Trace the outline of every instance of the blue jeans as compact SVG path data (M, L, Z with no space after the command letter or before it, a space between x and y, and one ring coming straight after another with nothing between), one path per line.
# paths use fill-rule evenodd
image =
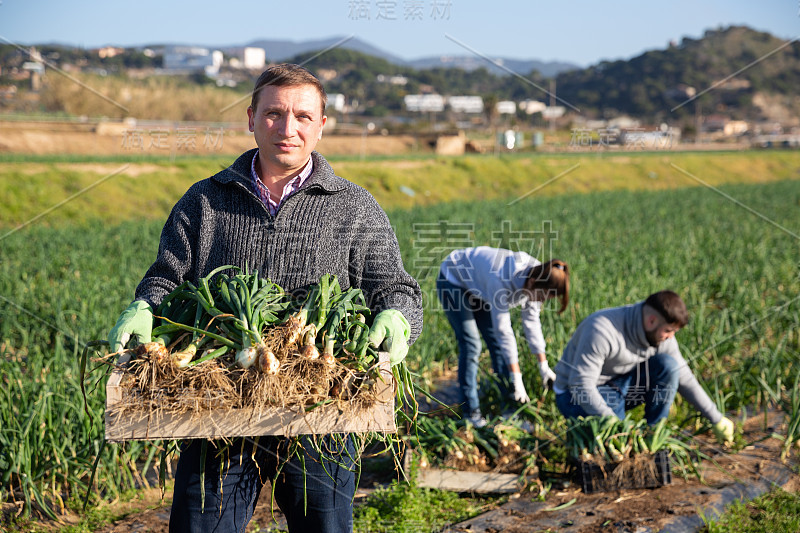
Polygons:
M510 378L510 371L499 343L491 316L489 304L462 288L448 282L440 272L436 285L437 294L456 337L459 353L457 377L462 401L465 405L468 414L480 411L477 376L479 365L479 358L482 350L481 335L489 350L493 371L500 379L501 388L505 396Z
M319 455L307 437L302 437L302 460L294 455L289 456L289 439L271 436L258 438L234 439L227 449L218 441L206 443L204 477L201 466L203 440L183 441L175 477L174 495L169 526L170 533L209 532L224 533L243 532L251 519L263 485L267 481L272 481L277 504L285 516L289 532L351 532L353 525L353 500L355 492L355 476L356 454L352 438L348 436L344 444L328 437L321 437L324 458L320 459ZM205 491L205 506L201 505L203 487Z
M607 405L612 409L618 418L624 418L626 411L644 403L646 421L651 425L668 416L678 385L679 373L678 362L668 354L658 353L628 373L615 377L605 384L597 386L598 391ZM580 404L580 399L576 397L581 391L569 390L556 395L556 404L561 413L568 418L588 415Z

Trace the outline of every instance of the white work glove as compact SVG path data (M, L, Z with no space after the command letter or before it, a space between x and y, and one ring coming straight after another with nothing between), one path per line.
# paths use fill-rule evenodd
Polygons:
M520 403L528 403L530 399L526 391L522 378L522 374L517 372L511 372L511 378L513 386L513 396L514 400Z
M542 381L544 390L551 389L556 379L556 375L550 368L547 360L539 361L539 371Z
M734 424L730 419L723 417L722 419L712 426L715 436L720 444L729 444L734 442L734 434L735 428Z

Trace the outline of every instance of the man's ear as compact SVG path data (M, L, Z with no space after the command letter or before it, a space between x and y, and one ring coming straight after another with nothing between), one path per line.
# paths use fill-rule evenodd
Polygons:
M254 111L251 106L248 106L247 110L249 129L250 132L254 132Z
M652 330L656 326L658 321L658 317L655 313L645 310L643 314L644 330L648 331Z

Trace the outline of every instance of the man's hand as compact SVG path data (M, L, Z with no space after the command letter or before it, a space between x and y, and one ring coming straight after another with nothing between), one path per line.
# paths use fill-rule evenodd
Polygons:
M114 353L121 351L125 346L132 335L136 335L140 343L146 343L151 341L151 336L153 320L153 314L151 306L144 301L138 300L130 304L122 313L118 319L116 324L111 330L108 335L108 339L110 350Z
M511 378L513 386L513 396L514 400L520 403L528 403L530 399L526 391L522 378L522 374L519 372L511 372Z
M556 375L550 368L547 360L539 361L539 371L542 381L544 390L551 389L556 379Z
M723 417L722 419L712 426L715 436L721 445L734 442L734 424L730 419Z
M369 333L369 343L377 349L382 345L384 350L388 352L391 365L396 365L403 361L407 354L408 350L408 341L410 337L410 326L408 322L401 312L393 309L389 309L380 312L376 315Z

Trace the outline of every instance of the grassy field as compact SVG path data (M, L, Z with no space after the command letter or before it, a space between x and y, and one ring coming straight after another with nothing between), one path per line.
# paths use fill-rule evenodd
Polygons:
M735 411L745 405L791 405L790 393L800 373L800 284L797 253L800 230L800 154L786 152L728 154L641 154L620 162L619 156L556 156L359 161L340 161L336 169L371 189L386 206L399 239L407 269L419 280L425 295L425 331L409 353L409 363L427 381L456 363L455 341L434 294L434 278L440 260L454 248L484 244L525 250L540 258L559 257L569 263L573 273L573 299L566 313L558 317L549 305L542 318L552 367L578 321L598 308L633 303L662 288L673 288L685 298L693 319L677 336L686 358L722 410ZM123 179L112 178L39 219L37 214L89 186L118 162L37 161L5 163L2 178L8 200L2 207L3 236L0 251L0 367L3 388L0 403L0 497L53 507L73 506L89 482L87 474L97 459L98 473L92 494L106 500L141 482L141 475L152 472L162 450L161 443L102 446L103 383L89 393L89 413L83 410L77 363L86 341L104 338L156 253L161 223L168 209L189 182L225 162L199 159L173 162L155 161L141 163L148 171ZM529 391L539 391L538 373L528 358L521 358ZM418 191L430 190L437 200L472 199L442 203L396 192L402 184ZM678 399L673 417L693 417L688 404ZM573 171L545 186L550 179L577 165ZM528 353L520 331L520 353Z
M746 152L650 152L538 154L509 154L498 157L478 155L461 157L371 158L366 159L334 157L330 160L339 174L367 188L386 209L425 207L453 201L537 197L624 189L648 191L736 183L762 183L800 178L800 151L750 151ZM215 173L233 162L231 156L169 158L143 155L136 157L28 156L0 155L0 186L5 193L0 219L0 228L11 228L35 218L37 225L56 225L66 222L102 221L111 224L127 220L164 220L173 203L192 183ZM58 207L57 213L41 215L67 199L71 199Z
M717 519L708 516L706 525L698 533L760 533L764 531L769 531L773 533L793 533L800 530L800 496L796 493L792 493L781 490L777 490L773 492L758 498L747 504L740 502L732 504L725 516Z

